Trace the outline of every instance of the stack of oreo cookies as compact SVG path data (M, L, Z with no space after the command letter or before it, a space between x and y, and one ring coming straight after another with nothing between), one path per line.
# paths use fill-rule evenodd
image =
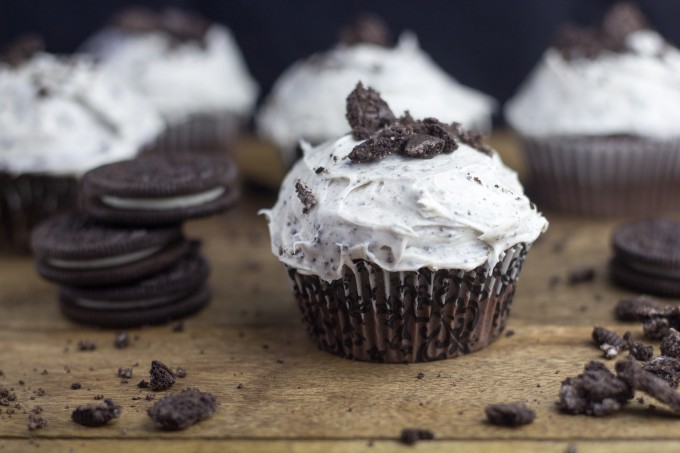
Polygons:
M38 261L38 271L41 276L60 285L60 306L63 313L74 321L104 327L131 327L165 322L194 313L208 302L211 293L207 284L209 265L200 252L199 242L185 238L182 232L182 222L224 211L235 203L239 195L235 165L225 157L202 155L185 156L173 155L154 155L107 165L84 174L81 189L83 212L64 214L49 219L34 230L31 242Z
M680 221L676 219L661 218L636 221L620 226L614 232L612 242L614 253L610 266L612 277L618 284L642 293L671 297L680 297Z

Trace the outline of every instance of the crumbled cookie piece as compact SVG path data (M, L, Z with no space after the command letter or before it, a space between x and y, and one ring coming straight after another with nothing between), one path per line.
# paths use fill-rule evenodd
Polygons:
M413 135L413 130L409 127L397 125L385 129L375 136L371 137L362 143L358 145L348 154L348 158L355 163L366 163L375 161L383 158L393 153L400 153L404 149L407 142Z
M667 382L654 374L647 371L634 361L630 360L623 360L616 363L617 376L625 381L635 390L641 391L661 402L667 405L676 413L680 413L680 394L675 391Z
M602 32L613 42L618 43L619 47L624 48L626 39L631 33L648 28L646 20L638 8L634 4L626 2L620 2L611 7L605 16L602 23Z
M184 368L178 367L175 371L175 376L179 378L184 378L187 376L187 372L186 371Z
M630 298L625 298L620 300L615 307L614 312L616 318L621 321L637 321L644 318L648 318L652 314L662 310L662 305L658 299L644 295L640 295Z
M80 351L91 351L96 350L97 346L94 342L84 340L80 340L77 344L77 350Z
M73 390L77 390L82 388L81 384L76 382L77 383L72 383L70 387Z
M624 341L627 343L629 351L629 357L633 356L632 357L639 361L646 361L650 360L653 356L653 346L648 346L639 341L634 341L630 332L626 332L623 337Z
M12 391L4 387L0 387L0 406L10 406L12 402L15 402L17 398L15 392Z
M122 379L130 379L132 376L132 370L133 369L129 368L122 367L118 369L118 377Z
M32 413L28 415L28 422L27 427L29 431L32 431L43 428L47 425L47 421L44 417L40 417Z
M298 197L303 205L303 213L306 214L313 208L317 205L317 199L307 186L302 180L298 179L295 186Z
M595 270L591 267L586 267L584 268L571 270L568 276L568 284L573 285L593 281L596 275Z
M643 369L654 374L669 383L672 388L677 388L680 383L680 360L670 357L660 356L655 358L650 362L644 365L643 364Z
M149 387L154 391L164 391L171 387L176 382L175 376L172 370L160 361L155 360L151 363Z
M486 406L485 411L486 416L489 423L499 426L515 427L527 424L532 423L535 417L535 412L526 406L526 404L522 402L516 402L510 403L493 404Z
M592 338L595 343L604 353L606 358L609 359L616 357L619 352L628 348L628 343L617 334L614 332L600 326L595 326L592 332Z
M74 422L81 425L89 427L98 427L107 424L109 421L119 417L122 409L119 405L115 404L111 399L105 399L102 404L90 404L78 406L73 412L71 417Z
M381 129L394 123L396 118L388 105L380 96L378 92L371 88L365 88L360 81L347 98L346 105L346 117L352 130L353 137L357 140L367 139Z
M400 437L400 441L404 444L408 445L412 445L421 440L431 440L435 437L433 432L429 430L424 429L410 428L406 428L402 430Z
M572 414L582 414L598 416L608 415L618 409L634 396L634 390L628 382L616 376L601 362L591 361L584 367L584 372L576 377L569 377L562 382L557 407L563 411Z
M184 390L178 394L167 396L159 400L148 410L148 414L155 423L163 430L182 430L210 416L215 412L217 405L216 400L212 394L208 393L202 392L195 388L191 388Z
M410 157L424 158L426 159L434 157L434 156L442 153L445 143L442 139L428 135L418 134L409 139L404 148L404 154Z
M130 337L127 331L121 331L116 334L114 341L114 346L118 349L124 349L130 346Z
M679 332L673 328L670 328L667 334L663 338L660 347L661 354L664 356L680 359L680 332Z
M670 329L670 325L668 319L664 318L651 318L653 319L646 320L643 324L643 332L644 336L650 339L656 340L660 340L664 338L669 333Z

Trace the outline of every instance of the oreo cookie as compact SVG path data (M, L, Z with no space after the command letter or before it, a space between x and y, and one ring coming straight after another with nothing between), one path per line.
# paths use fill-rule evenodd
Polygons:
M159 228L132 227L128 228L110 226L98 223L84 213L69 213L52 217L38 226L32 233L32 247L38 261L37 265L38 273L47 280L63 284L79 286L107 285L134 281L156 273L173 264L189 252L190 246L183 236L180 227L176 225Z
M97 220L108 223L130 225L161 225L178 223L190 219L208 216L227 210L236 202L240 194L237 182L237 171L232 161L225 156L167 154L169 155L150 155L107 165L89 171L83 178L81 198L84 209Z
M63 313L69 318L77 322L101 327L122 328L164 323L196 312L206 304L211 296L206 282L209 274L209 265L197 251L193 251L184 258L163 272L126 286L117 286L86 288L64 286L60 287L60 306Z
M611 276L619 284L628 288L650 294L673 297L680 297L680 221L669 219L658 218L633 222L619 227L613 234L612 245L615 256L610 264Z

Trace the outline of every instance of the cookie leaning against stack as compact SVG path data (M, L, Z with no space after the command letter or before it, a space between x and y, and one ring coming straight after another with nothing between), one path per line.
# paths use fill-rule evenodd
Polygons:
M73 321L105 327L128 327L161 323L196 312L208 302L210 293L207 283L209 265L199 252L199 242L185 239L181 230L181 222L222 212L232 206L239 196L235 167L227 157L207 156L147 156L100 167L85 174L80 195L85 211L51 218L34 230L32 242L38 261L38 271L41 276L60 285L60 306L63 313Z
M610 267L612 278L620 285L649 294L672 297L680 297L680 221L671 219L663 219L659 218L638 221L621 226L613 234L612 245L615 255L611 262Z

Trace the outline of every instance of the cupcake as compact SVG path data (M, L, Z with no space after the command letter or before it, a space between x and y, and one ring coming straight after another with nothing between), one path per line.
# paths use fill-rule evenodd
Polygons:
M520 135L533 175L533 190L542 209L593 215L643 214L680 208L680 99L680 52L650 28L636 7L628 3L619 3L608 12L599 28L565 27L558 35L552 48L548 49L531 75L505 109L507 120Z
M315 145L349 132L344 116L346 93L350 92L358 81L376 88L396 111L408 111L416 117L435 116L445 122L457 121L468 127L485 131L491 128L491 116L496 102L482 93L462 85L441 69L419 46L416 35L404 32L395 46L390 45L389 33L383 22L374 16L364 15L354 24L340 32L341 41L335 48L295 63L280 76L256 117L257 134L274 144L280 151L285 165L289 166L299 157L296 148L299 140L303 139Z
M92 168L111 162L134 157L145 145L153 141L163 128L162 119L145 100L110 77L86 57L61 57L37 51L33 40L18 43L0 64L0 250L27 251L31 229L42 219L57 212L73 208L77 205L77 182L79 175Z
M384 362L412 362L445 359L476 351L488 345L504 328L522 264L529 248L548 224L524 194L515 172L507 168L479 134L465 130L457 123L449 125L432 118L417 121L407 114L397 118L375 90L358 85L347 99L347 118L353 132L315 147L303 146L304 154L285 178L274 208L262 211L269 223L272 251L284 265L309 334L321 349L351 359Z
M156 148L161 151L213 150L226 146L235 137L241 126L250 116L258 93L257 85L248 72L244 60L230 31L223 26L210 23L199 16L173 9L166 9L159 13L139 8L131 8L117 15L109 26L89 39L82 47L83 51L95 55L110 73L131 85L157 108L166 122L167 130L159 139Z

